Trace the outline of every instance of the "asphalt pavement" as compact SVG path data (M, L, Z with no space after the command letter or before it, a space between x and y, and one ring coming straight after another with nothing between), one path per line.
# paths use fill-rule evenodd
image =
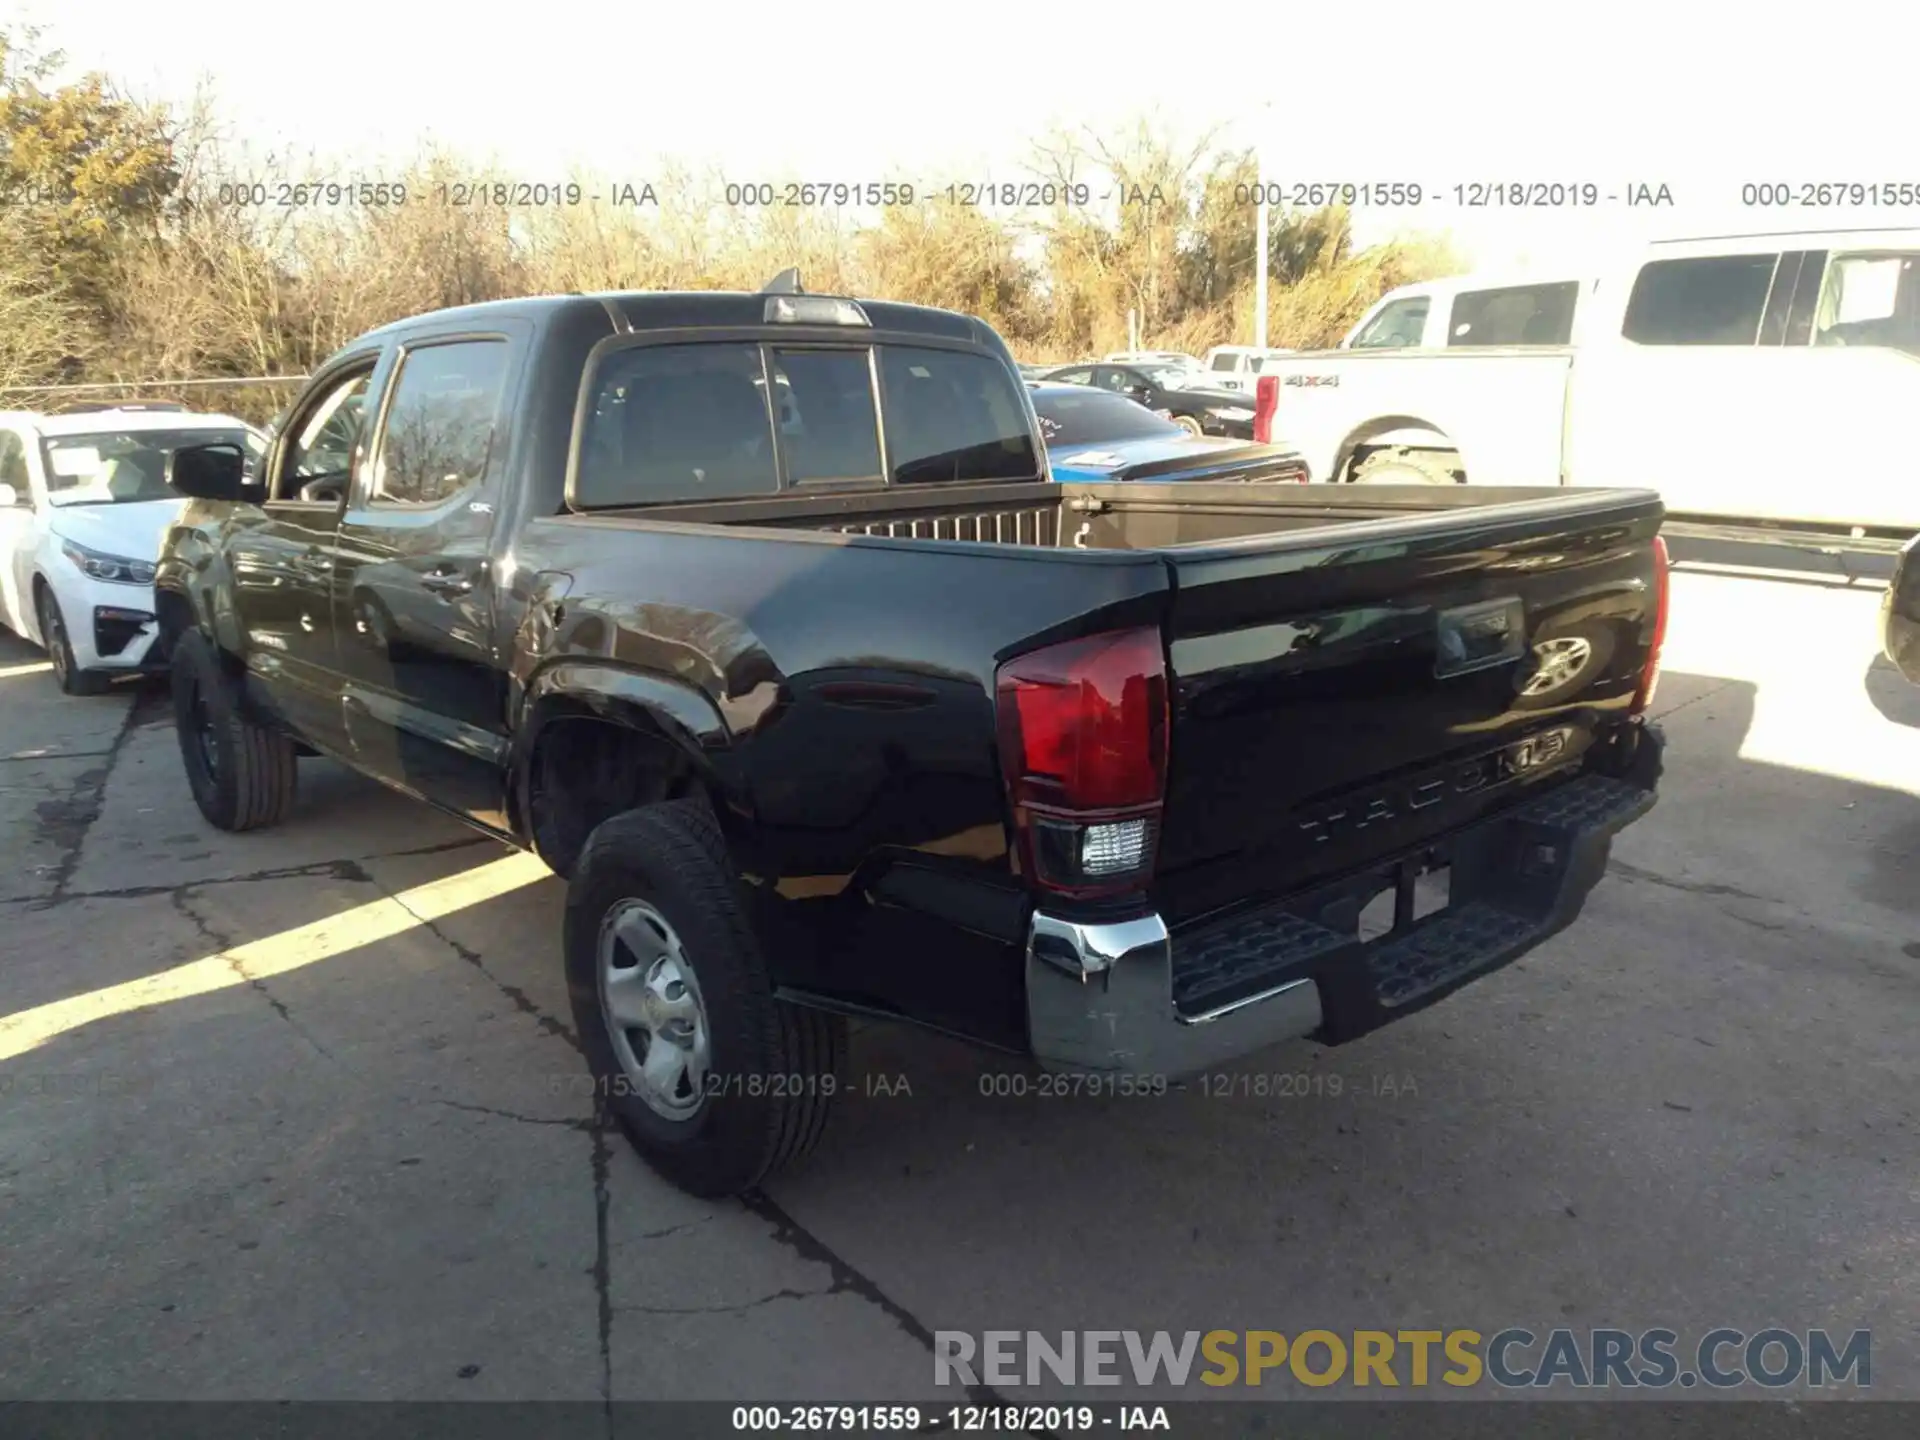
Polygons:
M934 1399L934 1331L1595 1327L1873 1329L1873 1392L1920 1399L1920 1043L1920 694L1875 657L1874 588L1681 574L1658 702L1672 744L1660 806L1616 844L1612 870L1571 932L1432 1010L1340 1050L1287 1046L1237 1066L1235 1083L1153 1097L994 1095L1007 1064L901 1028L866 1025L855 1038L855 1085L813 1161L748 1202L701 1203L667 1187L594 1120L556 956L563 887L537 865L322 760L303 761L299 813L276 831L232 837L205 826L188 798L164 690L62 698L33 649L0 637L0 1399Z

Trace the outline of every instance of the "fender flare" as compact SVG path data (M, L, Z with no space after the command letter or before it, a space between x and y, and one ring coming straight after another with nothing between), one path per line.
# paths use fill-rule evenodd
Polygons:
M624 728L665 745L682 757L720 803L745 805L737 778L720 757L732 748L734 737L713 700L691 684L650 671L602 659L561 657L547 663L529 679L516 705L508 750L509 794L515 828L524 832L529 825L529 787L541 732L550 724L564 719L589 718Z
M1457 442L1440 426L1415 416L1391 415L1371 419L1353 428L1340 443L1327 474L1329 479L1345 474L1357 451L1365 447L1402 446L1409 448L1446 450L1461 455L1463 469L1466 461Z

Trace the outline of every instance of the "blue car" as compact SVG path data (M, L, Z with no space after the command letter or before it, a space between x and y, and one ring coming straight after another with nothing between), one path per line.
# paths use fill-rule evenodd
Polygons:
M1305 460L1289 446L1196 436L1123 395L1079 384L1033 381L1028 386L1046 444L1051 478L1059 482L1122 481L1224 481L1305 482L1310 478Z

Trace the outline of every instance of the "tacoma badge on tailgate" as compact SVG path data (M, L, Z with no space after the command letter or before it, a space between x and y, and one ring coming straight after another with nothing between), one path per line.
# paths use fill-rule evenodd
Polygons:
M1435 674L1438 679L1468 673L1518 660L1524 654L1524 607L1519 597L1509 597L1441 611L1437 618Z

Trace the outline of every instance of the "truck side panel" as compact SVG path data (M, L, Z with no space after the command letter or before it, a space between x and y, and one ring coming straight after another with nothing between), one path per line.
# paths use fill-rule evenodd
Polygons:
M1281 377L1273 435L1303 450L1316 479L1337 479L1356 449L1371 445L1410 444L1458 451L1471 482L1501 485L1548 485L1560 483L1564 409L1571 363L1570 350L1482 348L1444 350L1346 351L1277 359L1266 370Z
M682 682L724 719L725 768L747 810L737 858L757 894L785 986L842 1004L908 1014L994 1044L1021 1045L1019 947L1028 903L1008 857L1004 791L994 747L994 672L1001 657L1041 640L1159 621L1166 604L1166 569L1158 556L973 544L905 545L858 536L672 525L602 515L533 521L522 533L513 558L516 570L568 573L570 585L536 653L515 661L531 692L546 674L591 662Z

